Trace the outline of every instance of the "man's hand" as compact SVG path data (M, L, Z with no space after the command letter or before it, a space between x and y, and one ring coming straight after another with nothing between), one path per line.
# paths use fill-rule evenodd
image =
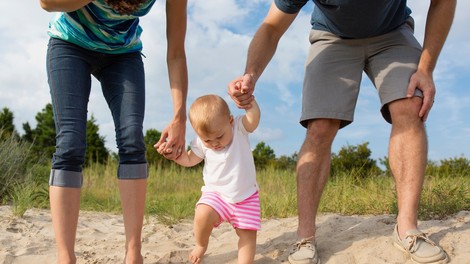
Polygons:
M254 98L253 94L254 90L255 82L256 82L252 75L248 74L243 75L245 76L241 76L231 81L228 85L228 93L234 101L238 108L243 109L248 109L252 107L251 103Z
M436 91L432 75L426 73L419 70L411 76L407 92L407 97L409 98L413 97L416 89L422 90L423 95L423 102L421 108L419 112L419 117L425 122L434 103Z

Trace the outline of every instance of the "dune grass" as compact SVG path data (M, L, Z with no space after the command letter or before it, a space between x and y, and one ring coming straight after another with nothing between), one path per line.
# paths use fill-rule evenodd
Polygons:
M22 216L28 208L35 207L44 207L48 205L47 180L43 177L46 166L40 165L43 161L42 157L35 157L31 150L32 144L17 140L14 136L0 141L0 204L5 204L12 203L13 214L17 216ZM50 170L47 165L47 172ZM0 134L3 132L0 129Z
M395 184L391 176L361 176L359 171L340 172L330 177L322 196L319 211L325 213L337 213L347 215L361 215L396 214L397 210ZM1 160L0 167L0 204L12 204L16 216L22 216L28 208L48 208L48 176L50 168L48 163L30 157L29 152L30 146L12 141L1 142L0 155ZM199 197L202 184L202 167L186 168L174 164L164 167L150 165L147 193L146 215L155 215L164 223L170 225L184 219L191 219L194 214L194 206ZM463 210L470 210L470 172L466 170L446 173L441 170L432 175L426 175L422 193L419 214L420 220L439 219ZM297 216L296 176L294 171L269 168L258 171L257 177L260 188L262 218L277 218ZM92 164L84 169L84 183L82 188L81 205L82 210L120 213L121 209L116 175L117 161L110 158L106 164Z
M382 176L360 178L353 172L345 172L330 178L323 193L319 211L325 213L329 212L347 215L361 215L396 214L397 210L395 184L392 177ZM199 197L202 184L202 168L185 168L175 165L165 168L150 166L147 194L146 214L155 215L163 222L167 224L172 224L184 219L192 218L194 211L194 205ZM421 200L419 215L421 220L438 219L463 210L470 210L470 175L436 176L427 175L425 179ZM260 187L260 195L263 218L277 218L297 216L297 205L295 172L286 170L266 169L258 172L257 176ZM94 165L84 170L84 185L82 191L82 202L81 206L82 210L120 212L120 204L116 175L116 164L110 161L107 165Z

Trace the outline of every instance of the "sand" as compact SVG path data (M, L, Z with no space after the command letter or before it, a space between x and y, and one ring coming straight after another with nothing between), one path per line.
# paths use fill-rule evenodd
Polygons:
M396 221L394 215L362 216L343 216L336 214L323 214L318 217L317 244L322 264L349 264L412 263L405 254L395 248L390 239ZM23 218L14 217L11 212L11 208L7 206L0 206L0 264L54 264L56 251L49 210L30 209L26 212ZM124 252L124 237L122 216L113 214L81 211L77 233L76 250L79 264L122 263ZM143 233L143 253L146 263L186 263L188 252L193 248L192 222L188 220L171 226L162 225L153 215L145 218ZM450 263L466 264L470 263L470 211L463 211L442 220L419 221L420 228L445 249L451 259ZM255 260L256 264L286 263L290 245L294 243L297 217L277 219L265 219L262 223L262 230L258 233L257 250ZM214 229L204 263L215 264L236 263L237 249L237 236L229 224L224 223L219 228Z

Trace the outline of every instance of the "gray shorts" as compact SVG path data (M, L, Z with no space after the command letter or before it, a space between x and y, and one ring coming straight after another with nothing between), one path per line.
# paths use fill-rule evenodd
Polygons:
M414 36L414 23L412 18L392 32L379 36L361 39L342 39L328 32L316 30L312 30L309 37L311 44L305 68L305 75L302 96L302 112L300 122L306 128L310 119L324 118L341 120L340 128L352 123L363 71L367 74L377 90L381 101L381 112L385 120L391 124L391 119L387 104L398 99L405 98L410 77L416 71L422 48ZM416 90L415 96L422 96L421 91Z

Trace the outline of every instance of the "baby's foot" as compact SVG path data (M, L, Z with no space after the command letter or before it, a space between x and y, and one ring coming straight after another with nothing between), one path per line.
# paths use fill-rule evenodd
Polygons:
M207 249L207 247L197 246L196 244L196 246L192 251L189 256L189 259L192 264L200 264L204 255L204 254Z

